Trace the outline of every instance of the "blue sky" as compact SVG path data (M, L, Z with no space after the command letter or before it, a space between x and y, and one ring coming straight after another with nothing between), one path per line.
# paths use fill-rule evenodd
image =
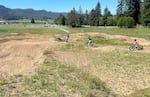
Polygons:
M69 12L71 9L76 8L74 9L78 10L80 6L81 6L81 7L83 11L84 13L85 11L86 10L91 11L91 9L95 8L96 5L98 1L99 1L101 5L101 10L103 14L104 9L107 5L107 8L112 12L110 13L114 14L116 13L116 9L117 3L118 0L0 0L0 5L3 5L9 8L20 8L24 9L31 8L37 10L41 10L43 9L48 11L57 12Z

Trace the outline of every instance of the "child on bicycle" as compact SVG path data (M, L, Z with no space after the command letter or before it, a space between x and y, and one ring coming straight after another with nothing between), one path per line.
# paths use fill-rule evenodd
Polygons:
M134 44L136 49L138 49L139 45L139 44L135 38L134 40Z
M88 36L88 46L91 47L92 47L92 40L90 36Z
M65 41L68 42L69 38L69 33L66 33Z

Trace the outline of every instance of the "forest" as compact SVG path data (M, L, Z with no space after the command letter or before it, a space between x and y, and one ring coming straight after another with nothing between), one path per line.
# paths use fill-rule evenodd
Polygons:
M90 11L86 10L85 12L82 11L82 7L80 5L79 10L77 10L74 8L68 13L67 17L61 14L56 20L55 18L55 22L56 24L65 25L69 25L73 27L79 27L83 25L98 26L118 26L122 28L122 27L127 28L133 28L137 26L135 25L142 25L146 27L150 27L150 1L148 0L140 1L142 0L118 0L118 4L116 10L116 14L114 15L113 16L107 7L106 7L103 12L103 15L102 13L101 6L100 2L98 2L95 8L94 8Z

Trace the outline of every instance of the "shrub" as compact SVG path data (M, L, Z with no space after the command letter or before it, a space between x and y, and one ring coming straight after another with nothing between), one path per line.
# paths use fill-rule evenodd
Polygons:
M131 17L122 17L120 18L119 19L117 24L120 28L124 27L122 28L131 28L135 27L135 22L133 18Z
M108 17L107 21L107 25L110 26L116 26L116 18L114 17Z

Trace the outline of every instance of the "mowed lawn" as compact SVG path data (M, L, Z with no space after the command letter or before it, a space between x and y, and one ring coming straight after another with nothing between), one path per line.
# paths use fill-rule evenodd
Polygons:
M70 39L69 43L60 45L55 48L51 51L46 51L43 53L46 57L45 61L36 71L38 72L34 75L30 76L25 76L21 74L12 76L14 77L0 79L0 97L49 97L47 96L54 97L149 97L150 95L150 53L137 51L129 51L127 47L131 44L125 43L121 43L117 40L105 39L105 37L97 36L97 34L93 35L96 47L91 48L87 47L86 42L87 33L93 33L97 32L100 33L104 33L116 35L125 35L129 36L142 38L150 40L150 30L147 28L138 28L128 29L96 27L73 28L67 27L62 27L70 31ZM25 27L0 27L0 37L6 37L4 36L15 35L12 33L17 33L22 34L26 33L39 34L43 34L53 36L57 41L61 43L62 41L57 40L61 36L66 34L62 31L52 27L44 28L40 26L36 27ZM54 37L56 34L59 37Z

